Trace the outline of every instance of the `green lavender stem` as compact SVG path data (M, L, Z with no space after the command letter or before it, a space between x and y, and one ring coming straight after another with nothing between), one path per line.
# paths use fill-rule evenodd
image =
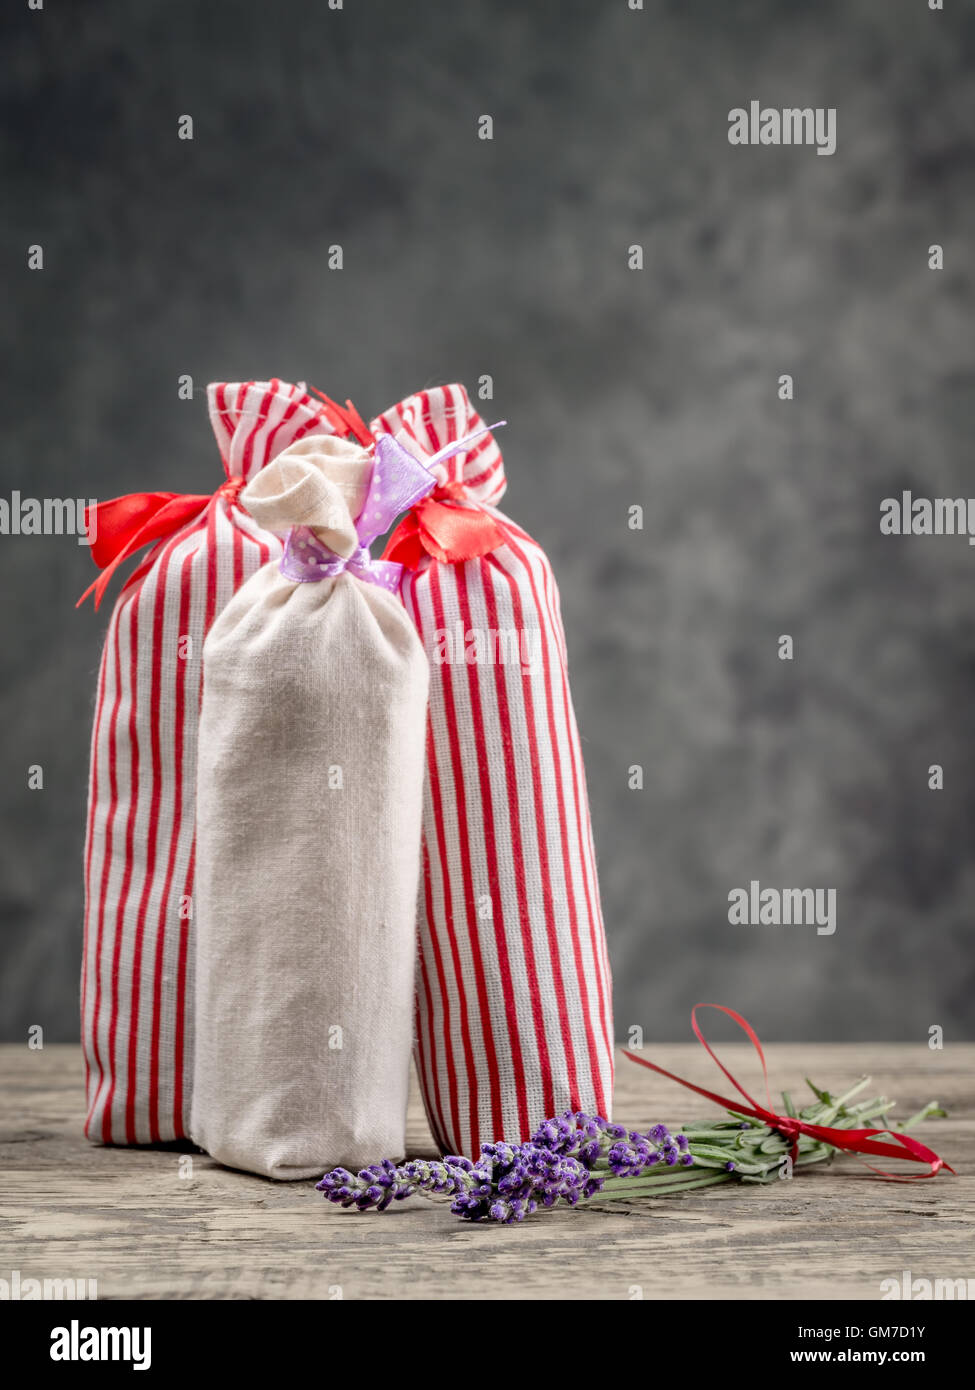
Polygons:
M603 1189L588 1199L587 1204L607 1200L646 1196L656 1196L710 1186L732 1180L735 1175L730 1172L718 1172L703 1176L690 1177L669 1182L650 1179L632 1178L616 1178L608 1179ZM689 1168L688 1172L692 1174L694 1170Z
M636 1177L605 1176L602 1190L587 1199L591 1202L676 1193L732 1181L767 1183L780 1177L784 1157L790 1153L793 1145L770 1126L760 1125L737 1112L729 1111L729 1119L702 1126L685 1126L683 1130L694 1165L681 1171L667 1168ZM882 1096L854 1105L848 1103L869 1084L869 1077L864 1077L836 1099L807 1080L817 1102L798 1112L787 1094L783 1093L783 1111L808 1123L839 1129L888 1128L902 1132L932 1117L947 1113L934 1101L900 1124L888 1125L887 1116L895 1103ZM795 1168L831 1160L838 1151L833 1145L802 1135L799 1139ZM594 1172L607 1172L608 1164L604 1158L595 1163Z

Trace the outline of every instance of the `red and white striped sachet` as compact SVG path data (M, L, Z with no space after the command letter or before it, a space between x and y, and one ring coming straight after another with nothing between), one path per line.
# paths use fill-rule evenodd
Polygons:
M335 433L324 407L301 387L274 380L209 386L209 412L228 481L194 519L159 539L118 596L106 635L98 682L91 760L85 868L86 900L82 976L81 1029L87 1088L86 1135L95 1142L132 1145L187 1137L193 1064L192 948L197 740L204 638L214 619L245 580L281 551L281 541L259 528L235 500L238 489L287 446L306 435Z
M432 662L424 814L424 882L421 888L415 1053L430 1125L442 1150L476 1156L481 1142L526 1140L541 1121L569 1108L609 1116L613 1076L611 985L581 749L568 685L566 649L557 588L546 554L525 532L493 508L506 488L501 452L490 432L446 463L447 481L431 498L452 507L474 506L496 529L492 549L452 564L425 555L404 573L401 594ZM371 422L374 433L389 432L422 456L483 427L462 385L449 385L412 395ZM407 560L425 505L422 501L386 547L388 557ZM412 526L413 535L405 547L396 544Z

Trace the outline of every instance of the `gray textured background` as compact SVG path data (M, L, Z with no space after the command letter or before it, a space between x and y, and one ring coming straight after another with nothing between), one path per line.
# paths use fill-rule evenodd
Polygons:
M395 0L205 3L88 3L4 8L2 494L108 496L143 489L210 491L221 478L201 391L208 380L281 375L353 397L367 415L421 384L493 374L510 484L505 508L549 549L561 586L616 978L618 1034L639 1022L650 1039L685 1039L690 1004L706 997L736 1005L770 1038L919 1039L937 1022L953 1037L972 1032L975 793L975 552L960 539L881 539L878 502L905 487L929 496L969 494L975 362L972 271L975 22L961 0L932 15L923 0L650 0L635 14L623 0ZM39 1022L50 1040L76 1037L83 826L94 675L108 613L72 607L93 569L72 538L0 537L0 630L3 638L2 1035L14 1039ZM838 152L730 147L726 112L755 98L770 106L837 106ZM838 932L729 926L727 892L755 877L767 885L836 887ZM176 400L176 377L190 372L201 392L191 404ZM45 271L25 271L25 246L44 243ZM797 400L777 401L779 373L795 373ZM927 245L946 245L946 271L927 270ZM798 659L780 663L775 639L793 633ZM26 765L44 765L45 790L26 790ZM476 140L477 116L494 115L494 143ZM627 270L626 248L645 245L645 271ZM344 244L345 271L325 268L331 242ZM646 766L645 791L626 789L631 763ZM194 115L194 142L175 138L179 114ZM926 789L931 762L945 765L945 790ZM627 530L627 507L645 507L645 530Z

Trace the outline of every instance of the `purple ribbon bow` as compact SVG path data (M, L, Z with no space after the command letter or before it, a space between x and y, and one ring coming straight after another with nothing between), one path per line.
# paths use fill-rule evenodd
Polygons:
M355 526L359 544L350 556L343 558L330 548L308 526L295 526L289 531L279 568L282 575L293 582L314 582L349 572L359 579L396 593L401 580L403 567L400 563L373 559L368 548L376 538L386 532L397 518L436 486L437 479L432 470L440 463L467 448L473 440L506 422L479 429L452 443L421 462L391 435L380 435L376 441L374 464L364 505Z

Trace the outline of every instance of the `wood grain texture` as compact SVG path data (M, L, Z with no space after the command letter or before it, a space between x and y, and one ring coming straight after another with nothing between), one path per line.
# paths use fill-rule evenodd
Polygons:
M206 1156L193 1152L192 1177L179 1176L186 1149L102 1149L84 1141L80 1049L64 1045L33 1051L12 1044L0 1048L0 1278L19 1268L22 1277L98 1279L98 1298L331 1298L484 1299L629 1299L639 1287L645 1298L880 1299L882 1279L906 1271L931 1278L975 1278L973 1247L975 1128L972 1099L975 1045L961 1043L933 1053L924 1045L772 1045L767 1049L773 1084L802 1095L804 1075L837 1092L868 1071L874 1081L869 1093L893 1096L903 1117L935 1097L952 1113L924 1127L926 1141L955 1166L958 1176L908 1184L875 1182L854 1158L844 1158L766 1187L723 1187L678 1197L548 1213L514 1228L465 1225L434 1199L417 1198L382 1215L346 1212L326 1204L309 1183L281 1184L222 1169ZM661 1120L682 1124L716 1114L709 1104L619 1057L616 1118L636 1128ZM647 1052L659 1065L717 1091L716 1074L697 1045L656 1045ZM414 1083L409 1115L409 1141L413 1154L434 1152ZM720 1055L754 1092L759 1083L749 1048L728 1044Z

